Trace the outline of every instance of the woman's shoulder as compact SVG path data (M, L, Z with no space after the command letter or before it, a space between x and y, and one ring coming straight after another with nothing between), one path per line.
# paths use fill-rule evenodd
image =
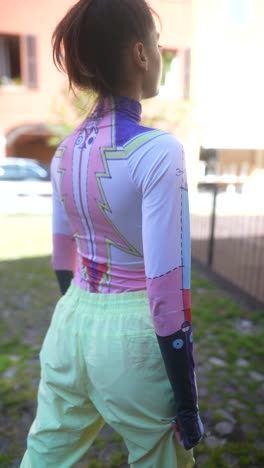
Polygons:
M127 150L129 147L133 148L132 154L136 157L140 157L144 156L148 159L149 157L153 162L156 158L158 160L165 157L169 159L177 157L182 157L183 152L184 152L182 143L178 139L175 135L164 130L148 127L144 127L142 126L140 131L132 141L128 143Z
M182 143L179 140L176 135L161 129L150 127L141 126L141 134L137 136L142 138L142 134L146 136L146 141L152 142L156 145L160 145L167 149L167 151L173 150L171 151L179 150L181 151L183 147Z
M175 168L182 164L183 154L183 147L175 135L165 131L152 128L144 129L144 131L138 135L135 140L131 143L131 152L129 149L127 160L128 165L132 178L138 187L142 187L149 180L155 180L156 176L158 178L167 171L174 171Z

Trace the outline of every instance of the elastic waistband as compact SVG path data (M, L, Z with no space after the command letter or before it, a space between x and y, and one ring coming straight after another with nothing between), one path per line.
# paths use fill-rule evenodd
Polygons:
M72 297L73 301L77 298L82 301L89 302L90 304L106 306L121 305L123 304L126 305L130 303L141 302L148 304L148 298L146 290L133 291L129 292L104 294L100 293L93 293L84 290L74 283L74 280L72 280L71 284L66 294L69 301Z

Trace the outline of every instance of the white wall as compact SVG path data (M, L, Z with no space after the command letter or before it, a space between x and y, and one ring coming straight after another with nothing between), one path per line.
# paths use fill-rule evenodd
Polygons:
M195 105L194 122L202 126L202 145L206 147L233 148L264 148L263 114L264 104L264 0L193 0L194 14L193 57L192 82L192 95Z

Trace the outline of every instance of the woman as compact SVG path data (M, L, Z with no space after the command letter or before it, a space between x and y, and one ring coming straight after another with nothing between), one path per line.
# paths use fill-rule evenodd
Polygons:
M161 69L161 55L152 11L144 0L79 0L56 27L53 37L54 59L58 67L67 71L70 86L94 92L98 96L96 109L58 148L52 161L53 197L53 227L54 239L53 264L64 296L58 303L41 351L41 377L36 418L29 433L27 449L21 467L71 467L84 455L106 422L122 435L129 452L129 463L136 468L169 468L193 466L192 449L200 440L204 431L198 413L192 346L190 299L190 246L187 184L182 145L169 133L140 126L141 100L158 94Z

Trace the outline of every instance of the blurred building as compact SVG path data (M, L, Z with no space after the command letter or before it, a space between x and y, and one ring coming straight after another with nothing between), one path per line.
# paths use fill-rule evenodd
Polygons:
M161 40L164 67L160 94L156 99L143 103L143 116L146 123L174 132L185 144L191 182L196 183L199 178L216 175L243 177L257 168L264 167L264 135L261 116L264 103L264 66L263 62L264 50L264 4L263 0L151 0L150 4L161 17ZM70 0L47 0L43 3L38 0L11 0L7 2L0 0L1 7L0 26L0 153L12 156L32 157L41 160L49 160L53 151L48 142L51 132L47 124L51 120L54 101L66 84L66 78L56 70L52 61L50 40L53 29L68 7L74 2Z
M1 13L0 18L0 155L28 157L46 161L50 159L53 149L48 146L48 140L50 136L50 131L47 125L51 117L51 107L54 98L60 91L65 79L55 68L52 62L51 51L51 35L56 23L71 4L72 0L46 0L42 2L38 0L0 0Z
M163 23L161 42L163 46L164 70L161 92L158 98L159 108L165 112L160 111L160 117L166 117L167 123L163 122L164 126L173 131L185 142L189 177L194 187L199 180L206 182L222 181L226 186L230 184L243 184L248 176L256 177L256 171L263 177L264 159L264 133L263 128L264 84L264 4L263 0L157 0L150 3L160 14ZM161 118L156 118L158 126L162 125Z
M66 78L56 70L52 61L51 50L51 37L53 29L68 7L75 2L71 0L47 0L43 3L37 0L11 0L7 2L0 0L1 7L0 26L0 155L29 157L48 162L54 150L48 144L51 133L48 123L53 119L52 110L55 101L67 84ZM160 105L156 103L148 110L150 118L164 126L164 119L170 122L173 129L186 113L184 108L179 110L179 118L174 105L189 98L190 86L190 57L192 21L191 10L191 1L158 1L152 0L151 4L161 17L162 27L162 44L164 48L164 58L165 68L161 93L164 104ZM75 121L68 124L76 125Z
M193 104L193 119L192 124L199 132L202 166L201 175L209 177L219 175L243 181L246 176L251 174L254 170L264 168L264 136L263 121L264 97L264 31L263 27L264 17L264 0L193 0L193 39L191 79L191 92Z

